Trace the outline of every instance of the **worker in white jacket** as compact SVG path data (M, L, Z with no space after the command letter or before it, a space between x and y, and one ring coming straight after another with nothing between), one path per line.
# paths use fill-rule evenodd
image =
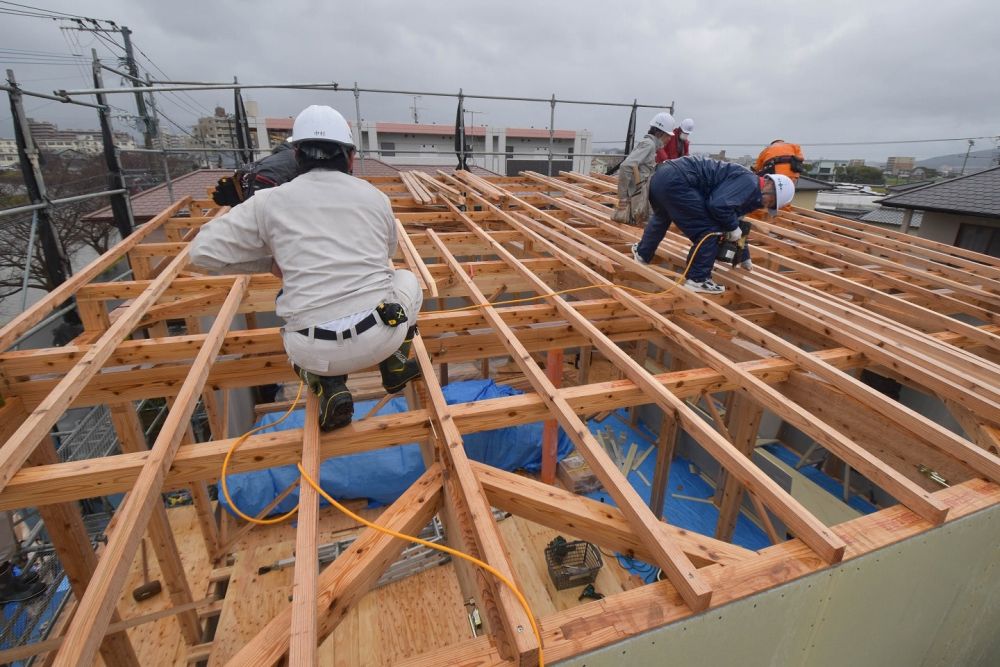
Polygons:
M282 330L283 343L295 370L321 399L320 424L325 431L349 424L353 415L353 400L346 386L347 374L378 364L386 392L395 393L420 374L416 361L407 360L423 295L412 272L390 268L397 244L395 220L387 197L368 183L350 175L355 151L350 126L340 113L330 107L314 105L300 113L293 124L293 136L289 139L296 151L300 174L295 180L261 192L204 226L191 244L190 257L193 265L220 273L250 273L271 271L282 278L282 289L277 299L276 313L287 321Z

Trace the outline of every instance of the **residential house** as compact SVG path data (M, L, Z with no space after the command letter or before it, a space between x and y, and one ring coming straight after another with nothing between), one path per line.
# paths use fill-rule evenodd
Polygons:
M794 196L792 202L793 206L816 210L817 197L820 192L833 190L834 186L829 183L806 176L800 175L796 187Z
M935 183L881 199L881 206L900 209L910 213L910 220L903 223L902 232L912 225L912 214L922 210L923 216L918 236L1000 258L1000 166L973 174Z

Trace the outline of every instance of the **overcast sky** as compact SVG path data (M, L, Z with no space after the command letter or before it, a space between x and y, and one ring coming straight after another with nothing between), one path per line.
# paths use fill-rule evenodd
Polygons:
M725 147L728 155L754 154L776 137L803 143L807 158L863 158L878 162L890 155L925 157L966 151L965 137L1000 136L1000 4L987 0L934 3L878 0L815 3L733 0L611 3L603 0L431 3L360 0L353 2L226 0L38 0L21 0L21 4L113 21L131 28L135 45L173 80L230 81L237 75L242 83L336 82L365 88L528 97L676 105L676 118L694 117L693 150L709 152ZM27 90L91 88L88 68L60 58L59 64L36 64L73 53L89 56L93 46L107 62L120 53L91 34L60 30L69 23L0 13L0 60ZM556 109L556 127L592 130L596 142L622 141L628 117L627 108L560 105ZM266 116L292 116L309 103L332 104L354 120L354 97L351 93L247 90ZM549 104L468 100L477 124L547 127ZM184 127L218 104L232 110L232 93L214 91L156 97L164 114ZM361 97L361 115L365 120L412 121L412 96L365 93ZM31 116L67 127L97 127L94 112L36 99L25 102ZM416 101L421 122L454 123L455 99L424 96ZM840 146L818 145L833 142L870 142L959 137L951 142ZM0 136L13 137L6 103L0 111ZM117 94L111 103L135 113L134 99ZM996 139L977 139L975 149L994 148ZM137 54L142 68L160 76L143 54ZM644 127L655 110L640 111L639 126ZM119 87L121 79L106 72L105 84Z

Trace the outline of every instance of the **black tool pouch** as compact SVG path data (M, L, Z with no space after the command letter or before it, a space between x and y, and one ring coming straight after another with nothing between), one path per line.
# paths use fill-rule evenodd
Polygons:
M382 322L390 327L397 327L408 321L404 308L399 303L382 303L377 306L375 310Z

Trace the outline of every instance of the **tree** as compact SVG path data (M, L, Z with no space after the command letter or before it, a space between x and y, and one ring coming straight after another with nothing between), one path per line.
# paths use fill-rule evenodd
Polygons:
M884 183L884 177L881 171L877 167L861 166L837 166L837 180L842 182L860 184L879 185Z
M106 196L77 202L50 207L49 214L64 256L71 260L87 248L97 255L106 252L118 233L113 223L84 219L87 215L110 204ZM110 189L110 176L103 156L85 154L74 151L65 151L58 153L42 152L42 171L48 198L57 199ZM6 298L21 290L32 220L32 214L0 218L0 298ZM9 208L29 203L19 171L3 172L0 178L0 207ZM29 268L28 287L50 292L55 286L51 284L46 271L40 243L36 237ZM171 174L174 178L191 170L191 159L171 158ZM162 174L153 174L153 180L162 180Z

